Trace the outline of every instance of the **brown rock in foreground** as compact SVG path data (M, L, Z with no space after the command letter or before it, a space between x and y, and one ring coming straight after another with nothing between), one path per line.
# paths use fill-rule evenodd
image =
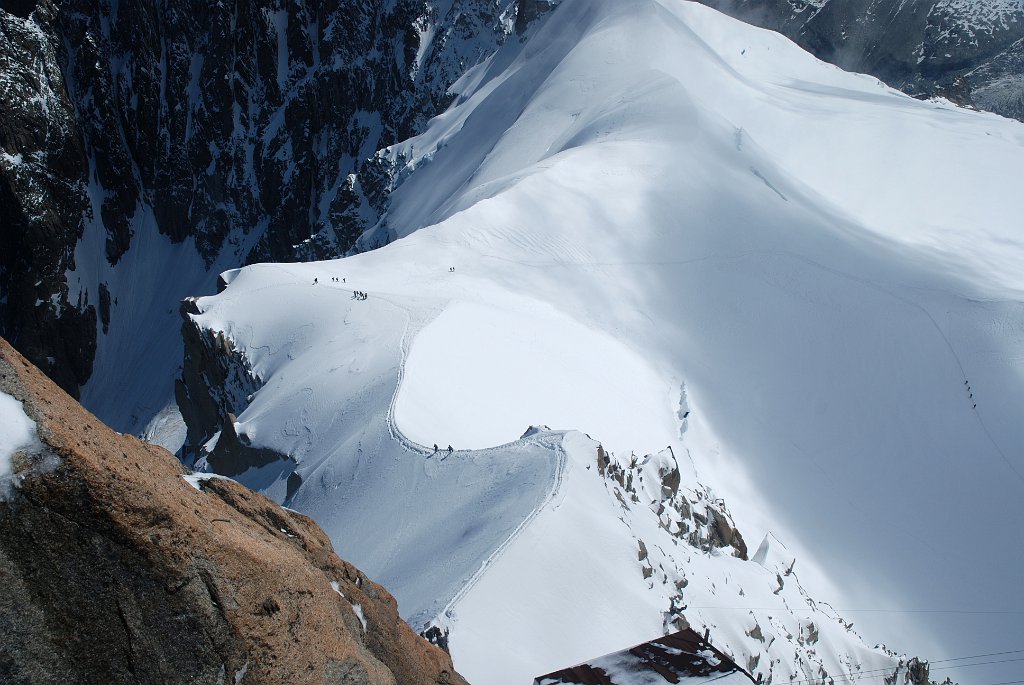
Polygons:
M422 640L399 618L394 597L336 556L327 537L313 521L227 479L206 480L199 491L182 477L188 472L165 450L109 430L0 339L0 390L23 402L27 414L37 423L41 446L15 454L15 486L0 485L0 683L322 683L331 685L464 683L446 653Z

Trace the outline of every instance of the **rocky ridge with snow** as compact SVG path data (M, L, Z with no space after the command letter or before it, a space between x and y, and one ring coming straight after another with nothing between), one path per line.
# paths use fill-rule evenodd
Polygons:
M473 66L558 4L550 0L350 0L339 5L172 3L168 5L46 0L0 2L0 179L0 330L58 383L119 429L155 437L172 399L175 367L159 360L178 357L175 311L183 296L212 291L216 272L257 260L312 260L377 247L398 235L384 222L391 193L409 171L407 161L386 148L422 131L428 121L460 96L452 86ZM869 72L914 95L939 95L1011 116L1024 117L1021 5L1016 0L915 3L777 0L767 3L710 0L706 3L783 32L820 57L854 70Z

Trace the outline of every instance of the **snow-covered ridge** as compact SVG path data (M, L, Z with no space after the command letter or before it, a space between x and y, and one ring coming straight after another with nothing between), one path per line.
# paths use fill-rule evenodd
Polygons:
M377 231L398 239L383 248L338 261L247 267L217 297L200 299L190 320L242 353L262 385L236 416L252 443L286 457L238 477L320 521L340 551L395 591L407 620L446 629L457 666L473 681L532 676L654 637L679 618L712 630L744 667L779 680L897 668L898 656L864 646L850 622L871 641L930 658L986 651L1013 627L1010 614L913 613L928 608L1024 606L1013 570L1024 563L1013 522L1020 521L1024 466L1012 446L1024 443L1015 407L1024 406L1019 360L1024 355L1023 250L1018 233L1024 205L1013 174L1024 159L1024 128L999 117L913 100L878 83L816 61L779 36L742 25L698 5L672 0L568 0L525 42L510 43L465 76L459 102L421 134L383 154L405 171ZM734 555L732 529L759 548L750 562ZM672 455L681 476L675 496L663 493ZM495 658L494 640L524 649ZM529 423L556 429L519 438ZM602 477L598 444L609 457ZM949 540L970 540L970 553Z
M0 132L0 176L11 197L0 206L0 222L14 229L0 257L0 332L88 408L116 428L160 440L174 452L181 443L173 426L173 382L180 356L177 305L186 296L214 292L216 272L255 261L312 259L344 254L386 206L389 169L376 166L375 150L421 131L456 96L448 89L463 73L527 27L519 25L516 0L265 3L251 1L195 4L176 0L102 3L64 0L56 3L8 3L0 12L0 88L6 124Z
M291 460L251 470L238 479L281 498L290 473L301 474L302 485L289 499L289 505L317 518L344 552L359 558L397 594L404 617L419 630L444 635L462 673L517 683L559 666L688 625L712 629L717 644L757 673L842 673L859 664L899 668L894 654L868 648L833 614L809 602L792 572L793 560L778 561L779 545L762 544L757 561L745 562L746 547L722 501L698 481L688 458L682 469L670 449L644 457L618 457L584 435L534 428L512 443L484 450L434 450L411 441L392 420L393 405L384 416L373 418L375 393L400 389L404 339L414 338L415 322L429 319L430 304L378 295L358 301L321 270L317 285L290 280L284 266L267 266L251 296L265 305L267 289L290 289L335 302L336 326L356 329L333 340L339 355L325 373L316 328L333 327L328 321L298 326L272 311L266 320L276 331L306 329L302 341L288 334L283 368L274 368L276 353L243 338L229 321L217 339L230 338L252 358L254 372L268 380L241 417L254 441L289 454ZM688 609L687 602L704 608L729 599L741 588L765 613L752 612L739 629L733 615ZM307 394L314 404L291 407L304 417L303 434L290 431L294 414L275 412L287 421L279 430L260 403ZM804 649L808 630L832 635L820 657ZM249 299L244 283L255 275L247 268L224 294ZM197 320L213 325L222 309L206 298ZM781 666L780 645L790 642L800 656L797 666ZM490 648L495 640L514 640L520 650L500 658ZM310 412L317 403L335 407L336 412ZM408 316L389 319L398 304ZM452 389L438 386L436 402ZM546 560L531 573L532 560ZM292 276L305 269L291 264ZM346 373L341 384L330 376ZM495 625L495 613L507 618Z
M812 678L827 674L835 678L854 677L862 669L894 675L907 663L889 650L867 647L850 625L827 606L819 606L801 586L783 546L765 539L754 562L746 560L746 548L722 501L693 478L692 468L681 468L671 450L644 457L619 458L582 434L569 432L562 441L569 460L564 484L554 503L539 512L538 519L489 564L493 567L435 622L448 633L452 658L468 675L495 677L495 657L487 645L515 644L522 657L501 659L502 682L527 682L531 677L660 635L691 627L711 635L714 645L759 679ZM756 608L746 612L722 611L738 605Z

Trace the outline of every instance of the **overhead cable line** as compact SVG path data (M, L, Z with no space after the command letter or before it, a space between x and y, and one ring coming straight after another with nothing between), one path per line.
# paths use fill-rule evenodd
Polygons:
M956 609L887 609L871 608L867 609L835 608L829 608L836 613L896 613L919 614L942 614L1019 615L1024 614L1024 609L1018 610L978 610ZM790 613L796 613L795 609L784 607L752 607L708 606L686 606L685 610L720 610L743 611L780 611Z
M953 661L957 661L970 659L991 657L994 656L1001 656L1011 654L1024 653L1024 649L1020 649L1016 650L1012 650L1000 652L966 656L932 661L928 663L943 663Z
M852 682L875 679L885 679L889 673L896 671L900 666L890 666L890 667L866 670L851 674L843 674L793 680L787 681L787 685L795 685L807 683L823 683L827 681L844 682ZM1006 663L1024 661L1024 657L1000 660L986 661L968 664L961 664L931 668L931 664L979 658L979 655L960 657L933 662L921 661L929 665L929 671L936 671ZM1023 653L1024 650L1012 650L1001 654ZM991 684L995 685L1006 685L1004 684Z

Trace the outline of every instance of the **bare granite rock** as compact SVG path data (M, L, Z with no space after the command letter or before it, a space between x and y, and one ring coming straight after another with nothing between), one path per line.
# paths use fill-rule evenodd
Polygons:
M188 683L461 684L448 655L418 636L400 619L393 596L336 555L326 535L313 521L227 479L192 477L166 450L109 430L0 338L0 390L23 402L26 414L36 422L39 444L15 454L13 473L0 489L0 650L0 683Z

